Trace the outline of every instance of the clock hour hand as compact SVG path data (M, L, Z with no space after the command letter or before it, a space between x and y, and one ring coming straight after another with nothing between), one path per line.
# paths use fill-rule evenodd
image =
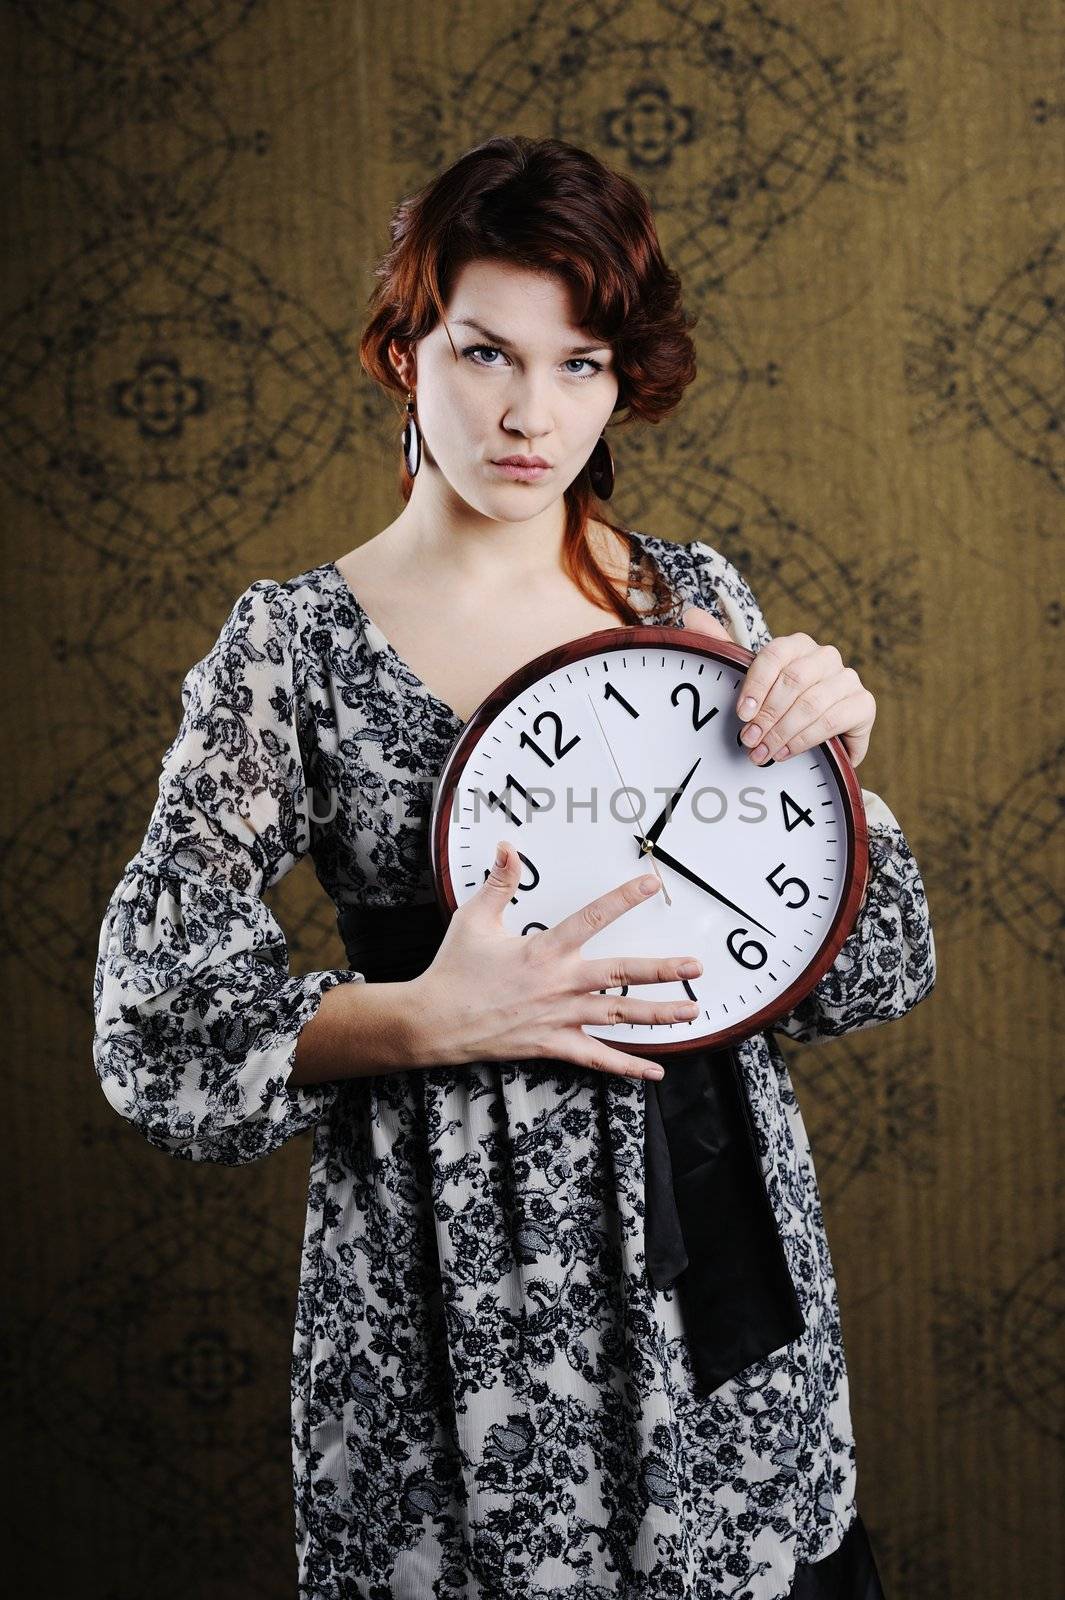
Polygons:
M655 844L653 853L656 858L728 907L736 912L746 920L772 937L776 937L771 930L701 878L692 870L666 852L659 846Z
M667 800L666 804L656 821L646 831L645 837L652 845L656 843L666 823L670 818L679 800L701 761L702 757L698 756L688 773Z

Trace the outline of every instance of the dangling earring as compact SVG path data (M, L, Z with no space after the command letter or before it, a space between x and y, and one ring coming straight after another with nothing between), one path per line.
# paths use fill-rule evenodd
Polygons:
M600 500L609 500L613 491L615 479L614 462L605 435L600 435L587 464L591 486Z
M412 478L418 473L421 457L421 435L414 413L414 395L412 390L408 389L406 405L406 419L402 434L402 447L407 470Z

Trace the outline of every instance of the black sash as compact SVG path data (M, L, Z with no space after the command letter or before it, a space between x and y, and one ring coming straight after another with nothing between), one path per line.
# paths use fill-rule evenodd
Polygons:
M642 1080L645 1092L645 1259L652 1283L660 1290L676 1281L691 1362L698 1381L710 1390L799 1336L805 1326L763 1177L754 1122L737 1053L731 1046L715 1050L699 1049L664 1056L665 1076L661 1081ZM436 902L383 908L352 905L342 909L337 921L350 965L371 981L408 981L429 967L446 931Z

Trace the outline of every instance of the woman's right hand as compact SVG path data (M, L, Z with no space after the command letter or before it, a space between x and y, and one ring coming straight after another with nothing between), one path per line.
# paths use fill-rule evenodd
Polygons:
M579 950L598 931L651 895L640 889L646 875L637 876L587 903L550 929L525 936L509 934L501 924L521 871L517 852L504 843L505 853L475 895L455 911L431 966L410 982L415 1056L422 1065L451 1064L487 1059L564 1059L595 1070L636 1078L661 1078L664 1070L657 1063L625 1053L583 1032L583 1026L688 1021L699 1011L695 1002L651 1001L598 993L625 985L670 982L700 974L703 968L695 956L583 958ZM660 888L660 880L651 874L652 894Z

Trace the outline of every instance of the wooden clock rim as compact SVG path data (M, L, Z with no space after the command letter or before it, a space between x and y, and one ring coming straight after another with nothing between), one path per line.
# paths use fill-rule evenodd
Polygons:
M699 654L729 665L748 666L756 653L732 641L709 637L679 626L636 625L599 630L550 649L514 671L485 698L464 725L441 771L430 818L430 860L437 903L445 926L459 906L450 889L448 830L458 779L480 734L506 706L539 680L568 665L606 651L638 647L666 648L679 653ZM814 748L824 751L837 777L847 829L848 870L845 889L821 949L798 977L775 1001L733 1026L680 1041L633 1043L611 1039L600 1040L633 1055L653 1058L722 1047L757 1034L793 1009L815 986L834 963L852 927L864 897L868 876L868 828L860 782L839 736L833 736Z

